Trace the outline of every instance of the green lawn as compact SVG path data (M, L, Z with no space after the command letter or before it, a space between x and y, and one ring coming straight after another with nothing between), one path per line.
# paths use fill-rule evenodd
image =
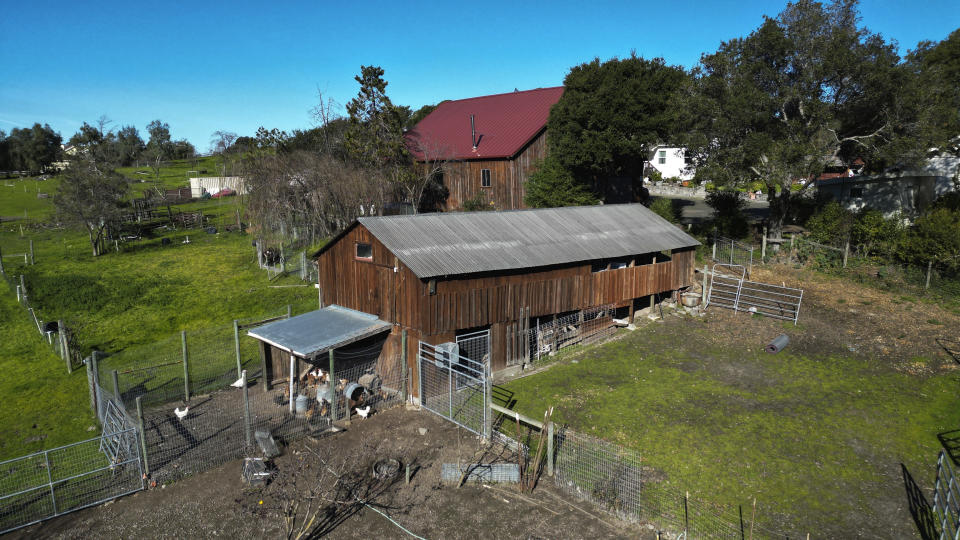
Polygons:
M137 181L130 185L135 196L140 196L145 190L155 187L163 189L173 189L181 187L189 187L189 178L201 176L220 176L219 158L212 156L166 162L160 170L158 177L147 161L138 166L122 167L116 170L126 177Z
M748 504L756 496L761 513L759 521L781 530L823 537L853 536L857 531L880 538L914 533L907 512L899 463L903 463L924 485L929 485L939 445L936 435L960 426L960 410L957 406L958 373L952 370L924 376L899 373L869 359L801 353L791 349L777 355L763 354L760 342L716 346L713 337L724 330L698 321L673 319L667 323L649 326L613 343L591 348L574 363L565 360L544 372L504 384L507 390L515 392L516 410L538 419L549 405L555 406L555 422L639 450L647 464L667 475L664 485L707 501L731 505ZM770 320L772 333L784 330Z
M25 266L22 259L4 258L4 266L12 279L23 274L31 302L42 320L63 320L75 332L84 354L96 349L112 354L137 349L141 354L119 354L117 358L143 359L167 349L179 349L179 330L187 330L191 337L191 351L232 355L232 320L280 314L289 303L297 314L317 307L316 289L291 275L269 282L267 274L256 266L253 238L240 232L224 232L225 225L235 223L236 212L244 203L239 197L190 203L179 208L186 211L201 210L218 232L210 235L202 229L157 231L156 236L119 244L119 249L93 258L86 232L53 227L34 218L53 215L51 199L36 199L36 185L53 186L56 180L28 180L7 180L21 187L2 188L23 194L21 183L28 186L26 195L0 198L0 214L21 218L0 224L0 246L5 254L26 252L33 239L36 265ZM14 292L1 287L4 338L0 344L0 365L9 366L0 388L0 396L19 413L0 415L0 432L8 434L0 438L0 459L80 440L93 421L89 412L85 375L81 369L68 378L63 363L43 345L26 312L17 306ZM189 160L161 173L161 178L172 187L187 185L185 173L197 165ZM215 175L212 158L205 158L200 166ZM198 376L204 376L203 366L197 363ZM28 208L28 220L22 219L23 209ZM162 246L163 237L172 241Z
M86 429L96 425L89 403L85 374L81 371L68 376L63 361L42 341L30 315L17 305L14 292L10 290L5 280L0 279L0 332L4 336L0 341L0 370L4 375L0 380L0 397L3 401L3 413L0 417L0 460L79 441L97 434Z
M35 177L0 179L0 218L13 218L33 220L47 218L53 214L52 196L60 181L55 178L40 180ZM49 198L40 198L37 194L48 194Z

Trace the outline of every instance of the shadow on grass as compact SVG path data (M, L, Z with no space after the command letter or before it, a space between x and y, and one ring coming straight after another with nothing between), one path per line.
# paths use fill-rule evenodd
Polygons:
M937 436L944 450L955 466L960 466L960 430L953 430L939 433L938 432Z
M936 338L936 343L953 358L955 362L960 363L960 341L951 339L940 338Z
M925 540L932 540L937 538L938 534L931 506L919 485L915 481L905 465L901 462L902 475L903 475L905 491L909 509L921 538Z

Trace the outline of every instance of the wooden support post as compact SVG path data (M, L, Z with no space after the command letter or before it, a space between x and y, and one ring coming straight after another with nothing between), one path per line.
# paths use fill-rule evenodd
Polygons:
M266 358L266 349L267 345L261 341L259 343L260 347L261 369L261 383L263 388L263 392L267 393L272 382L270 372L268 374Z
M244 422L246 447L251 449L252 445L251 417L248 390L247 371L243 370L241 374L241 378L244 407Z
M239 324L237 319L233 321L235 348L236 362L238 377L242 375L243 371L242 369L240 345L239 336Z
M634 319L635 307L636 299L631 297L629 308L628 319L628 323L632 326L634 323Z
M761 253L761 262L765 261L766 255L768 229L769 227L763 226L763 233Z
M336 386L337 382L335 378L335 371L334 350L330 349L328 353L329 359L329 379L331 416L331 423L337 421L337 405Z
M138 435L141 451L144 475L150 476L149 458L147 450L146 437L141 400L143 396L137 396L135 401L136 403L136 410L138 422Z
M34 251L34 244L33 239L29 239L29 252L30 264L31 266L35 264Z
M929 289L930 285L932 270L933 261L931 260L929 261L928 262L928 266L926 274L925 286L925 290Z
M547 426L547 458L548 476L553 477L554 475L554 424L551 419Z
M113 388L114 395L116 399L120 400L120 391L118 375L118 370L112 370L111 373Z
M189 371L188 362L187 334L185 330L181 331L182 353L182 357L184 380L184 390L185 402L189 402L190 396Z
M404 403L407 403L409 395L408 388L409 380L408 355L407 350L408 336L407 331L405 328L401 333L401 345L402 349L401 351L402 373L402 398Z
M849 238L848 238L845 244L843 254L843 268L846 268L848 260L850 244Z

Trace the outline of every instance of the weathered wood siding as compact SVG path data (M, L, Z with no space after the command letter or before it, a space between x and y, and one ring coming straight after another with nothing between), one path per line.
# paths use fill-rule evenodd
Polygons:
M474 197L480 192L484 192L488 201L493 202L493 206L499 210L524 208L525 184L535 164L546 156L546 142L545 131L541 131L524 149L511 159L486 160L482 159L449 162L443 165L443 182L449 193L444 209L453 210L461 208L464 202ZM481 169L489 169L491 173L491 188L481 188Z
M415 369L416 341L422 339L431 344L451 341L457 330L490 327L493 334L492 357L494 370L502 367L505 325L524 316L522 310L529 308L530 318L609 304L623 306L651 294L676 290L693 284L694 264L694 249L676 250L668 261L592 273L589 262L532 271L522 271L436 280L436 294L429 295L429 282L418 278L362 226L358 224L318 258L320 288L324 304L335 304L372 314L409 330L408 362L411 372ZM372 260L360 260L355 257L355 246L357 242L372 244ZM386 348L399 350L399 343L391 343Z

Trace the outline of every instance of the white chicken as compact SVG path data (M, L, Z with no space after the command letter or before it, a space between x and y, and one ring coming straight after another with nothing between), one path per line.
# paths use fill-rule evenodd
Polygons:
M179 407L175 408L174 413L176 417L180 420L182 420L188 415L189 407L190 406L185 406L183 410L181 411Z
M356 408L356 410L357 414L363 418L367 419L371 411L371 407L369 404L368 406L361 408L360 407Z
M233 387L238 388L242 388L243 386L243 379L242 377L230 385Z

